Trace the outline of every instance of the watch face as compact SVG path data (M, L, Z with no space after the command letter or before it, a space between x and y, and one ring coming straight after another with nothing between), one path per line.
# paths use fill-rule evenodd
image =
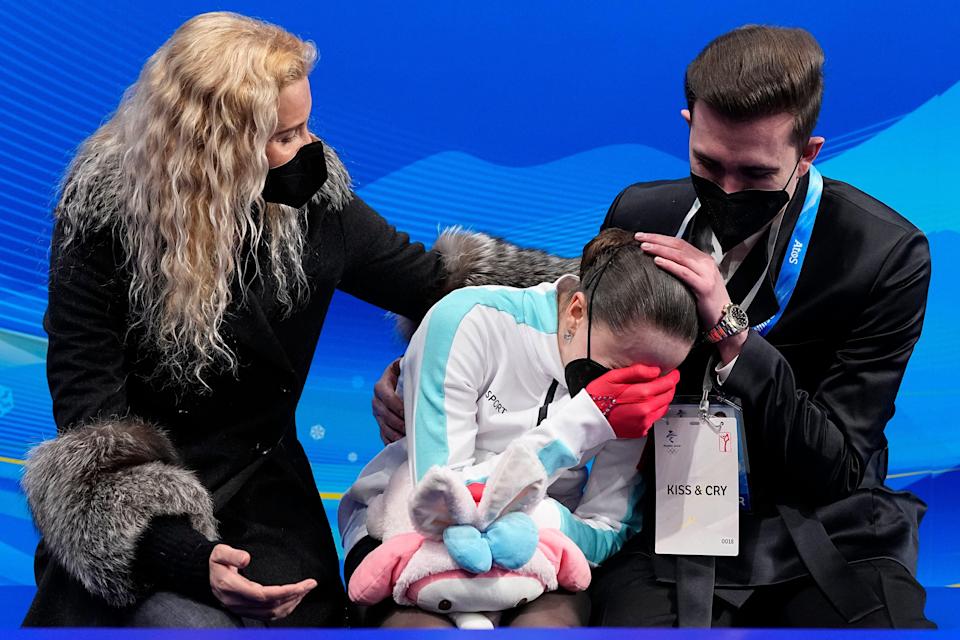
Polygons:
M749 321L746 313L739 305L732 305L728 310L727 316L735 330L743 330L747 328Z

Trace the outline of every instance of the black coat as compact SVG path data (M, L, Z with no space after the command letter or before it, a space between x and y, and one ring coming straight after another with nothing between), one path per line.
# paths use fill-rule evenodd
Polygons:
M255 471L216 512L223 542L250 552L252 560L244 575L262 584L286 584L313 577L319 585L282 624L303 626L343 624L346 603L334 543L308 460L296 436L295 412L334 289L339 289L378 306L412 318L420 317L439 295L446 275L440 257L397 231L356 196L340 212L311 203L304 263L311 290L308 304L282 320L270 288L257 280L245 305L234 304L224 330L240 362L239 375L212 375L210 393L176 391L151 378L157 359L140 347L137 333L127 335L127 278L121 246L109 229L89 236L71 249L59 251L60 227L55 228L48 307L44 325L49 335L48 377L58 431L100 416L132 414L152 421L166 429L184 463L214 496L256 460L264 458ZM50 557L42 542L37 554L38 593L24 624L55 625L121 625L125 614L89 594Z
M931 268L925 235L890 208L843 182L825 179L823 195L799 281L784 314L765 338L751 331L737 362L721 390L740 399L744 412L753 514L741 513L740 556L716 559L717 586L763 585L806 574L810 563L841 572L830 548L835 547L847 561L890 557L915 573L918 544L918 525L926 506L912 494L885 488L887 444L883 429L894 413L894 403L907 362L921 332ZM689 179L636 184L622 191L610 208L603 225L674 236L696 197ZM766 319L779 308L772 289L807 188L806 177L786 213L774 253L771 274L748 311L752 325ZM767 260L767 243L761 241L747 257L728 284L732 300L740 301L762 272ZM680 394L700 395L708 356L716 351L710 345L695 349L681 367ZM625 547L623 553L652 553L652 525ZM674 557L654 555L654 565L660 579L674 580ZM647 492L646 522L653 523L653 492ZM805 551L799 554L793 540L799 529ZM802 526L785 527L785 518L804 521Z

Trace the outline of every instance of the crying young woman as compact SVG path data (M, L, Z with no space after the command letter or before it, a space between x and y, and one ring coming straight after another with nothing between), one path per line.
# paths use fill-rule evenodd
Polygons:
M384 448L367 466L341 502L339 521L346 557L345 572L352 600L361 603L361 621L367 626L471 626L477 614L503 626L578 626L588 623L590 601L583 591L589 582L589 569L615 553L641 526L637 502L643 487L637 467L649 428L668 410L679 376L675 369L684 360L699 333L694 295L677 279L659 268L628 231L607 228L584 247L579 273L524 289L501 286L468 287L453 292L434 305L416 331L401 362L400 385L408 434ZM397 486L407 487L401 499L390 499ZM524 545L524 532L532 531L533 543ZM445 505L439 518L434 505Z

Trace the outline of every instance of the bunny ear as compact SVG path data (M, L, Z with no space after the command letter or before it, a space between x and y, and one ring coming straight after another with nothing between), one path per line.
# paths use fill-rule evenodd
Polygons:
M366 605L373 605L385 599L391 595L398 578L412 557L420 548L424 540L423 536L415 533L405 533L387 540L367 555L352 574L348 587L348 594L351 601Z
M547 480L543 465L534 453L526 447L519 444L515 444L508 447L501 457L487 482L480 502L478 506L479 516L478 528L483 531L492 523L504 514L516 511L528 512L542 500L546 492Z
M591 569L582 551L577 545L558 529L546 528L540 530L538 547L556 569L558 585L569 591L583 591L588 587L591 581Z
M470 492L464 484L459 474L447 468L436 466L429 470L422 480L417 485L410 500L410 516L416 529L425 536L437 540L441 539L444 530L449 526L464 524L474 524L476 520L476 505Z

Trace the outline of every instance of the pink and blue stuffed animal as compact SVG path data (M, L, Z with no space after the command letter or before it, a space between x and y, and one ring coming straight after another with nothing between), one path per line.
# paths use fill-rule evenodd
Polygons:
M487 483L466 485L458 472L434 466L415 487L408 463L403 464L395 471L385 492L370 503L367 520L368 533L383 542L360 563L348 585L349 596L356 603L371 605L390 597L400 604L449 615L460 628L494 628L502 611L530 602L545 592L563 588L573 592L586 589L590 581L590 568L581 550L560 530L536 525L536 511L546 495L546 476L542 465L533 452L521 446L512 446L503 454Z

